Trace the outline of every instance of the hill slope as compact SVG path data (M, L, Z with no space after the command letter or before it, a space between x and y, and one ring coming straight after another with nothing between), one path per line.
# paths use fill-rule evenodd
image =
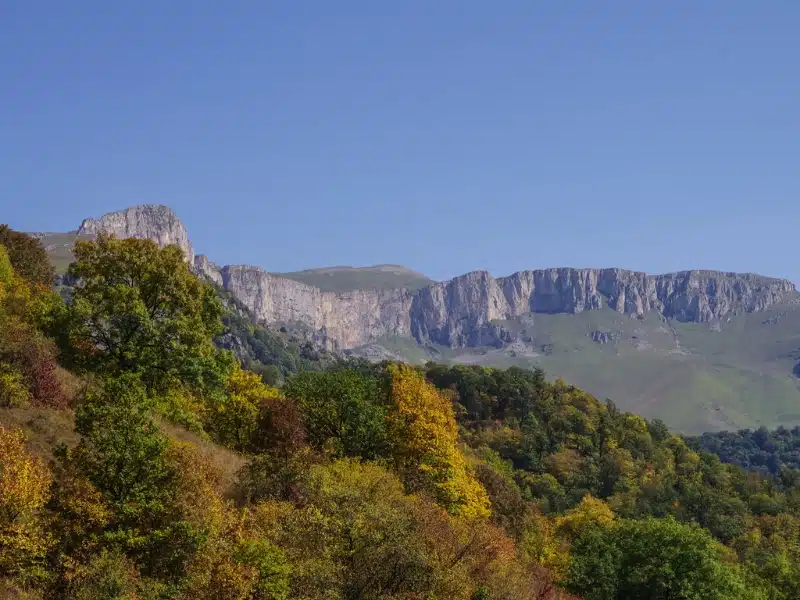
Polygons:
M800 388L793 372L800 357L800 310L796 288L789 281L750 274L697 271L652 275L620 269L552 269L525 271L498 279L481 270L438 284L404 267L385 265L359 268L338 266L276 275L252 266L216 266L200 254L194 261L195 270L209 277L249 312L249 318L276 332L281 326L333 351L377 360L398 358L417 363L429 360L499 366L541 366L551 378L564 377L598 396L612 398L621 408L664 419L669 425L684 433L759 426L794 425L800 423ZM162 243L177 239L188 252L193 252L184 225L167 207L144 206L84 221L82 232L105 231L125 236L152 237ZM65 268L74 234L47 234L43 240L59 269ZM283 375L295 368L272 352L267 364L280 365Z

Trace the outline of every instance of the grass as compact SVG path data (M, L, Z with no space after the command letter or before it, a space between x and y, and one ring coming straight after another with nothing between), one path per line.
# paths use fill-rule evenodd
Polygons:
M542 367L551 379L561 377L603 399L610 398L622 409L662 419L675 430L689 434L727 429L800 425L800 384L791 372L800 359L800 306L790 303L773 307L763 312L739 315L716 325L666 321L654 313L642 319L631 318L607 308L576 314L537 314L499 323L523 339L530 352L513 352L509 349L440 349L440 354L432 353L411 341L391 341L391 351L417 363L422 359L496 366ZM590 336L593 331L613 333L615 340L605 344L594 343Z
M74 412L67 410L59 410L39 408L2 408L0 412L0 425L8 429L17 428L25 432L27 439L27 448L33 455L41 458L48 462L53 458L53 451L58 444L62 442L71 447L78 443L78 437L74 430Z
M345 292L363 289L388 289L407 288L415 291L434 282L422 274L398 265L377 265L368 267L335 267L315 269L285 273L277 273L277 275L298 281L318 288L324 291L339 292Z
M1 408L0 413L0 426L23 430L26 436L26 445L30 453L49 463L54 457L54 450L61 442L72 448L79 442L79 437L74 430L74 413L70 410L57 410L41 408ZM236 474L246 462L245 457L211 442L179 426L159 420L159 426L170 439L176 442L188 444L196 450L208 456L211 462L221 473L221 487L225 496L234 497Z
M79 238L84 239L91 239L92 236L79 235L74 232L61 233L53 232L39 232L30 234L40 239L47 252L50 261L55 268L58 275L63 275L74 258L72 250L75 240Z

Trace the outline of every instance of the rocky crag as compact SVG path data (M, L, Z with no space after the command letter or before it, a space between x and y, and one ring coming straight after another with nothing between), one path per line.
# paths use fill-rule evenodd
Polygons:
M121 237L149 237L162 244L175 243L182 247L197 272L223 286L265 323L299 323L316 331L319 338L332 348L347 349L367 344L385 335L410 337L421 343L434 343L452 347L497 346L514 341L512 334L496 323L530 313L578 313L607 306L632 318L654 312L678 321L713 322L744 312L756 312L796 297L795 287L790 281L754 275L693 270L655 276L622 269L580 269L568 268L522 271L506 277L495 278L485 271L476 271L414 291L403 289L324 292L312 286L266 272L262 268L240 265L217 266L202 254L195 257L185 227L168 207L141 206L83 221L79 233L109 232Z
M84 219L77 231L79 235L95 235L101 232L114 235L121 238L133 237L153 239L161 245L175 244L183 250L188 262L193 263L194 259L194 252L185 226L172 210L165 206L155 205L139 205L124 210L108 213L98 219L90 218Z

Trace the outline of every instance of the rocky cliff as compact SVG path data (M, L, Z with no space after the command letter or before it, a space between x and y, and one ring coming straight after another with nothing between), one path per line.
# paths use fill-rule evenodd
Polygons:
M204 257L197 257L195 267L230 291L265 322L300 322L318 331L335 347L350 348L370 342L383 335L411 336L421 343L432 342L453 347L496 345L511 341L506 332L493 322L513 318L528 313L577 313L607 306L621 313L636 316L654 311L681 321L708 322L741 312L755 312L796 296L792 282L753 275L702 271L691 271L655 276L619 269L552 269L520 272L504 278L495 278L483 271L474 272L412 292L404 289L388 290L361 290L344 293L322 292L316 288L271 274L253 266L229 266L214 269Z
M155 205L139 205L120 211L108 213L98 219L90 218L84 219L76 233L94 235L102 232L122 238L132 237L153 239L161 245L175 244L181 248L190 264L194 262L194 252L184 225L171 209L165 206Z
M755 312L796 297L795 286L789 281L750 274L725 273L714 271L690 271L661 275L652 275L620 269L579 269L569 268L522 271L506 277L495 278L485 271L472 272L445 282L435 283L414 291L405 289L359 290L344 292L325 292L315 287L267 272L257 267L240 265L218 266L202 255L193 258L194 269L228 290L258 317L268 323L300 323L312 329L332 347L344 349L366 344L384 335L411 337L421 343L431 342L453 347L499 345L511 341L508 333L496 322L531 313L578 313L607 306L622 314L642 316L653 311L680 321L709 322L742 312ZM184 226L167 207L142 206L107 215L98 220L87 219L81 226L81 233L105 231L121 236L151 237L160 243L178 243L190 257L194 256Z

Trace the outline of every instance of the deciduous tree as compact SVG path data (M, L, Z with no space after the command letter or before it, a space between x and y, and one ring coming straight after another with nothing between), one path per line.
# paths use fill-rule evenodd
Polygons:
M178 246L158 247L154 241L146 239L117 239L102 234L94 241L78 240L75 245L76 261L69 268L70 276L77 282L65 321L66 333L62 350L75 367L112 375L134 373L139 375L150 393L162 392L177 383L202 389L222 385L226 373L219 366L212 338L221 328L221 306L212 288L202 282L191 273Z
M451 513L468 517L485 517L489 515L489 500L486 492L470 471L459 447L457 427L451 404L418 372L405 365L393 365L388 368L391 375L391 407L388 418L390 438L393 444L395 466L409 489L413 491L425 491L433 495L437 502Z

